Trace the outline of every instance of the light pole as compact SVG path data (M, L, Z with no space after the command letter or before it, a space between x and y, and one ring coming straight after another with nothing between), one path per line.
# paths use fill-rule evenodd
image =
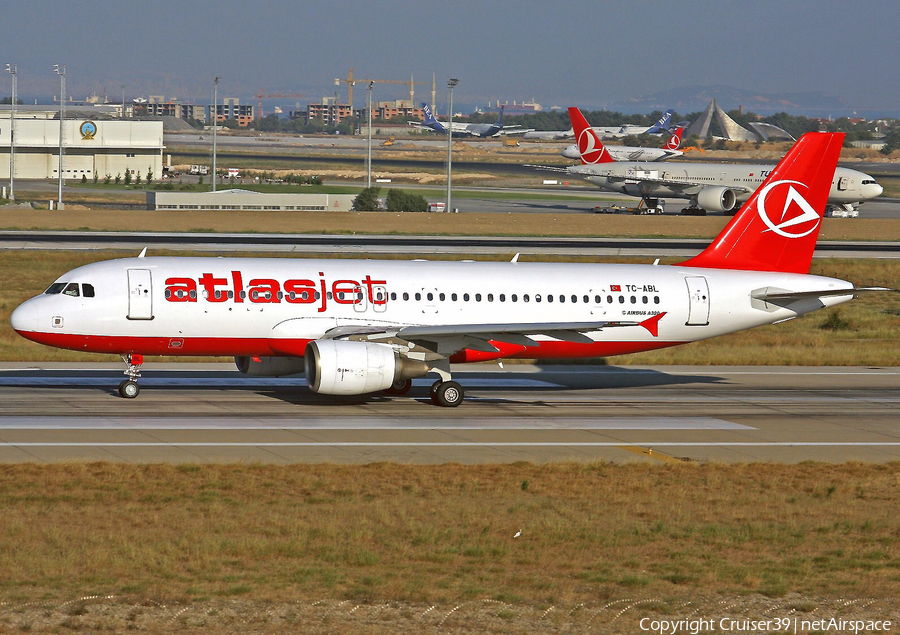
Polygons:
M65 85L66 65L54 65L54 71L60 76L60 110L59 117L60 121L59 134L59 165L58 169L59 175L57 210L61 210L65 209L62 197L63 183L64 147L64 129L65 107Z
M6 64L6 71L11 74L12 80L12 93L11 110L10 133L10 163L9 174L10 182L9 201L15 202L14 185L15 163L15 130L16 114L17 92L17 64Z
M459 80L455 78L448 79L449 95L448 126L448 144L447 167L447 197L446 210L448 213L452 211L451 202L451 190L452 170L451 166L452 158L452 126L453 104L453 88L457 85Z
M374 83L370 81L368 84L367 105L367 184L366 188L371 188L372 156L372 149L371 145L372 139L371 133L372 121L372 90Z
M212 191L216 192L216 161L217 157L216 132L218 119L217 108L217 88L220 78L215 76L214 81L214 101L212 114L213 126L213 150L212 173Z
M126 116L125 111L126 110L125 103L125 86L123 85L121 86L122 90L122 119L124 120Z

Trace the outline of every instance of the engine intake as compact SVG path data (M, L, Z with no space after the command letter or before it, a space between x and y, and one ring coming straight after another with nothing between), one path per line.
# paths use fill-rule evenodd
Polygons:
M389 345L369 342L334 340L316 340L307 345L304 357L307 383L313 392L335 395L355 395L371 393L390 388L396 381L426 376L429 367L423 362L402 357Z
M708 211L721 212L730 212L736 207L736 195L734 191L726 187L721 186L705 187L700 191L697 198L697 206Z

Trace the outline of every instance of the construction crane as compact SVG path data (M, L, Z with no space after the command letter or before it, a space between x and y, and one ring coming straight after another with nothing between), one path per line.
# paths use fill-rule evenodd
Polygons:
M305 94L288 93L264 94L263 90L259 90L255 95L258 100L257 121L260 121L262 117L262 99L267 98L306 98Z
M409 86L410 96L410 104L414 108L414 85L419 84L424 84L424 82L414 82L412 73L409 81L403 80L359 79L361 78L354 78L354 68L351 67L347 78L335 78L335 85L337 86L342 82L347 84L348 88L348 105L350 105L352 112L353 104L353 87L355 83L368 84L368 83L391 84L404 84Z

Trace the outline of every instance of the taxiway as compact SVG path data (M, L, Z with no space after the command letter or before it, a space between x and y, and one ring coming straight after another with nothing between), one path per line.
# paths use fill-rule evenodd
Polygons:
M729 462L900 461L900 369L891 368L507 366L506 370L483 366L466 366L453 375L467 389L467 401L457 409L437 409L427 398L429 380L419 380L406 397L373 396L339 399L310 393L301 377L276 379L245 377L223 364L146 365L139 398L125 401L114 393L121 374L115 365L70 366L5 364L0 369L0 462L110 461L195 463L245 461L267 463L320 462L488 463L570 461L722 461Z

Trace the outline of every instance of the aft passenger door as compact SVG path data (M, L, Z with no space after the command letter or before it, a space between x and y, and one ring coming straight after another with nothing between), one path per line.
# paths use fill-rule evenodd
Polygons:
M129 290L128 319L133 320L153 320L152 299L152 289L151 274L150 270L142 269L127 269Z
M708 284L706 278L701 276L685 277L689 300L689 313L686 325L705 326L709 324L709 315L710 309Z

